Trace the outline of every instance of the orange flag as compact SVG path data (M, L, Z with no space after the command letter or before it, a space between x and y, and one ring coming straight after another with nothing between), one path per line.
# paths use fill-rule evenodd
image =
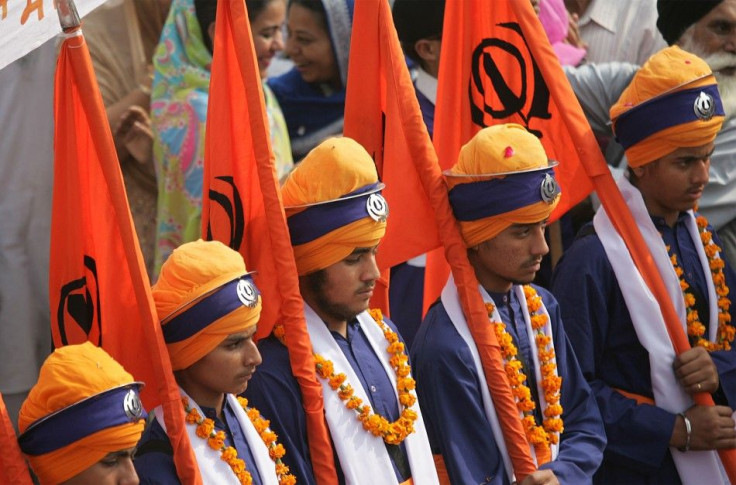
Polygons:
M29 473L27 465L23 457L17 441L17 438L1 393L0 395L0 447L3 450L0 454L0 483L22 485L32 485L32 480Z
M202 483L185 429L185 416L151 295L147 276L131 217L112 137L85 41L79 29L66 35L59 54L55 82L55 155L50 264L50 298L53 342L55 347L89 341L103 348L139 380L146 382L142 398L147 409L161 402L179 476L184 483Z
M376 27L377 15L372 15L370 23L354 14L353 31L350 54L355 61L349 63L344 120L344 135L358 141L374 159L380 180L386 184L383 194L388 203L390 212L386 233L381 242L376 262L383 273L370 304L380 308L384 314L390 315L388 303L388 281L390 268L440 246L433 210L423 190L419 176L411 160L416 154L409 149L410 145L432 147L425 130L409 131L402 126L403 121L397 110L397 101L403 96L415 97L412 85L406 92L397 92L394 85L385 81L387 74L382 62L386 53L377 48L378 34ZM371 7L377 12L377 4Z
M535 468L503 366L498 344L481 297L477 290L477 282L449 204L447 191L434 150L425 127L393 23L388 2L383 0L376 2L356 2L351 50L351 55L361 62L351 62L348 78L346 116L346 133L350 130L375 158L387 187L385 193L391 212L389 219L394 221L393 231L397 241L395 250L402 251L400 240L415 241L417 253L408 252L393 260L394 265L408 255L413 256L437 245L433 235L438 235L452 267L462 306L478 348L484 370L516 475L520 481ZM423 232L416 238L415 231L426 231L427 241L422 240ZM391 136L384 138L383 125ZM403 204L408 204L412 209L406 212ZM388 251L383 244L380 253Z
M218 0L205 146L205 173L203 195L202 232L210 239L219 240L242 253L248 269L257 271L255 281L263 296L263 311L258 325L257 338L269 335L277 318L284 325L292 370L301 388L306 416L310 452L317 483L324 484L337 484L332 447L324 417L321 383L317 381L309 336L307 332L302 299L299 292L297 271L274 166L261 83L244 0Z

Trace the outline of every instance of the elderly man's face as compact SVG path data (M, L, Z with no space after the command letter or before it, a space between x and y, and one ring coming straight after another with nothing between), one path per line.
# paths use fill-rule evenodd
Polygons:
M736 53L736 0L724 0L696 23L683 35L678 44L692 42L699 49L703 56L709 56L721 52ZM686 38L691 35L691 39Z
M725 0L685 32L678 41L678 45L683 49L704 59L716 76L719 90L727 118L733 117L736 113L736 0Z

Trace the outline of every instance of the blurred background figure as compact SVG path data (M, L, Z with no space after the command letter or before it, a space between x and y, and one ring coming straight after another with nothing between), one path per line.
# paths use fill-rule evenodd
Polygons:
M352 28L353 0L290 0L287 14L287 26L288 34L285 51L295 65L286 73L268 81L283 110L291 142L293 157L297 162L321 141L330 136L342 134L349 48Z
M4 138L0 146L0 286L0 389L12 420L16 419L22 402L35 382L41 365L51 350L49 307L49 260L50 226L53 168L53 100L56 51L55 40L50 40L29 54L0 70L0 132Z
M567 8L577 23L582 40L587 46L586 62L597 63L615 61L631 63L641 65L652 55L667 45L656 27L657 15L656 0L564 0Z
M154 160L158 185L158 198L156 222L156 242L154 266L156 273L173 249L184 243L198 239L200 235L201 205L204 163L204 140L217 1L213 0L173 0L154 58L154 76L151 107L154 141ZM274 53L283 48L281 33L285 12L285 0L247 0L247 4L261 76L265 74ZM278 105L271 93L266 90L265 95L276 162L280 179L286 176L292 165L285 127Z
M551 44L561 64L576 66L582 62L586 54L586 50L584 44L580 38L577 23L566 8L563 0L539 0L539 5L535 9Z
M170 3L169 0L110 0L85 17L83 28L113 135L134 223L148 273L152 275L155 238L155 220L157 191L153 158L153 136L149 114L153 73L152 58L154 49L158 42Z

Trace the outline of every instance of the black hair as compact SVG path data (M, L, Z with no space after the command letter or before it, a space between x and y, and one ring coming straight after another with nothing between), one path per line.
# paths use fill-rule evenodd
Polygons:
M195 11L196 17L201 29L204 43L211 54L213 53L213 39L210 39L208 31L209 25L214 22L216 18L217 0L194 0ZM251 22L272 2L277 0L246 0L246 7L249 19Z
M256 17L262 13L269 4L277 0L246 0L246 7L248 15L250 22L253 22Z
M395 0L392 11L394 22L398 36L405 54L421 65L422 61L415 49L415 43L421 39L436 40L441 39L444 19L445 0Z
M327 17L327 13L324 5L321 0L289 0L288 6L290 9L292 5L298 5L307 9L311 11L316 14L321 24L325 31L329 31L328 26Z
M216 20L217 0L194 0L195 14L202 33L203 42L211 54L213 53L213 39L210 39L208 31L209 26Z

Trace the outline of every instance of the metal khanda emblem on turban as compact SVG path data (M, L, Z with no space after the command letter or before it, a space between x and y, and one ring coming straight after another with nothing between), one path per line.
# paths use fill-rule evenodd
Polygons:
M131 389L125 396L123 400L123 408L126 415L131 422L136 421L141 418L143 411L142 403L138 395L135 391Z
M693 108L695 114L700 120L704 121L708 121L714 116L716 107L714 100L712 96L704 92L700 92L696 99L694 103Z
M373 193L368 198L366 204L366 209L370 217L377 222L386 222L389 212L388 204L382 195L378 193Z
M238 298L244 305L250 308L254 308L257 304L257 292L255 288L251 282L247 279L242 279L238 281L236 290Z
M559 186L554 177L549 174L547 174L542 182L540 186L540 191L541 197L543 201L549 204L553 203L557 196L561 191Z

